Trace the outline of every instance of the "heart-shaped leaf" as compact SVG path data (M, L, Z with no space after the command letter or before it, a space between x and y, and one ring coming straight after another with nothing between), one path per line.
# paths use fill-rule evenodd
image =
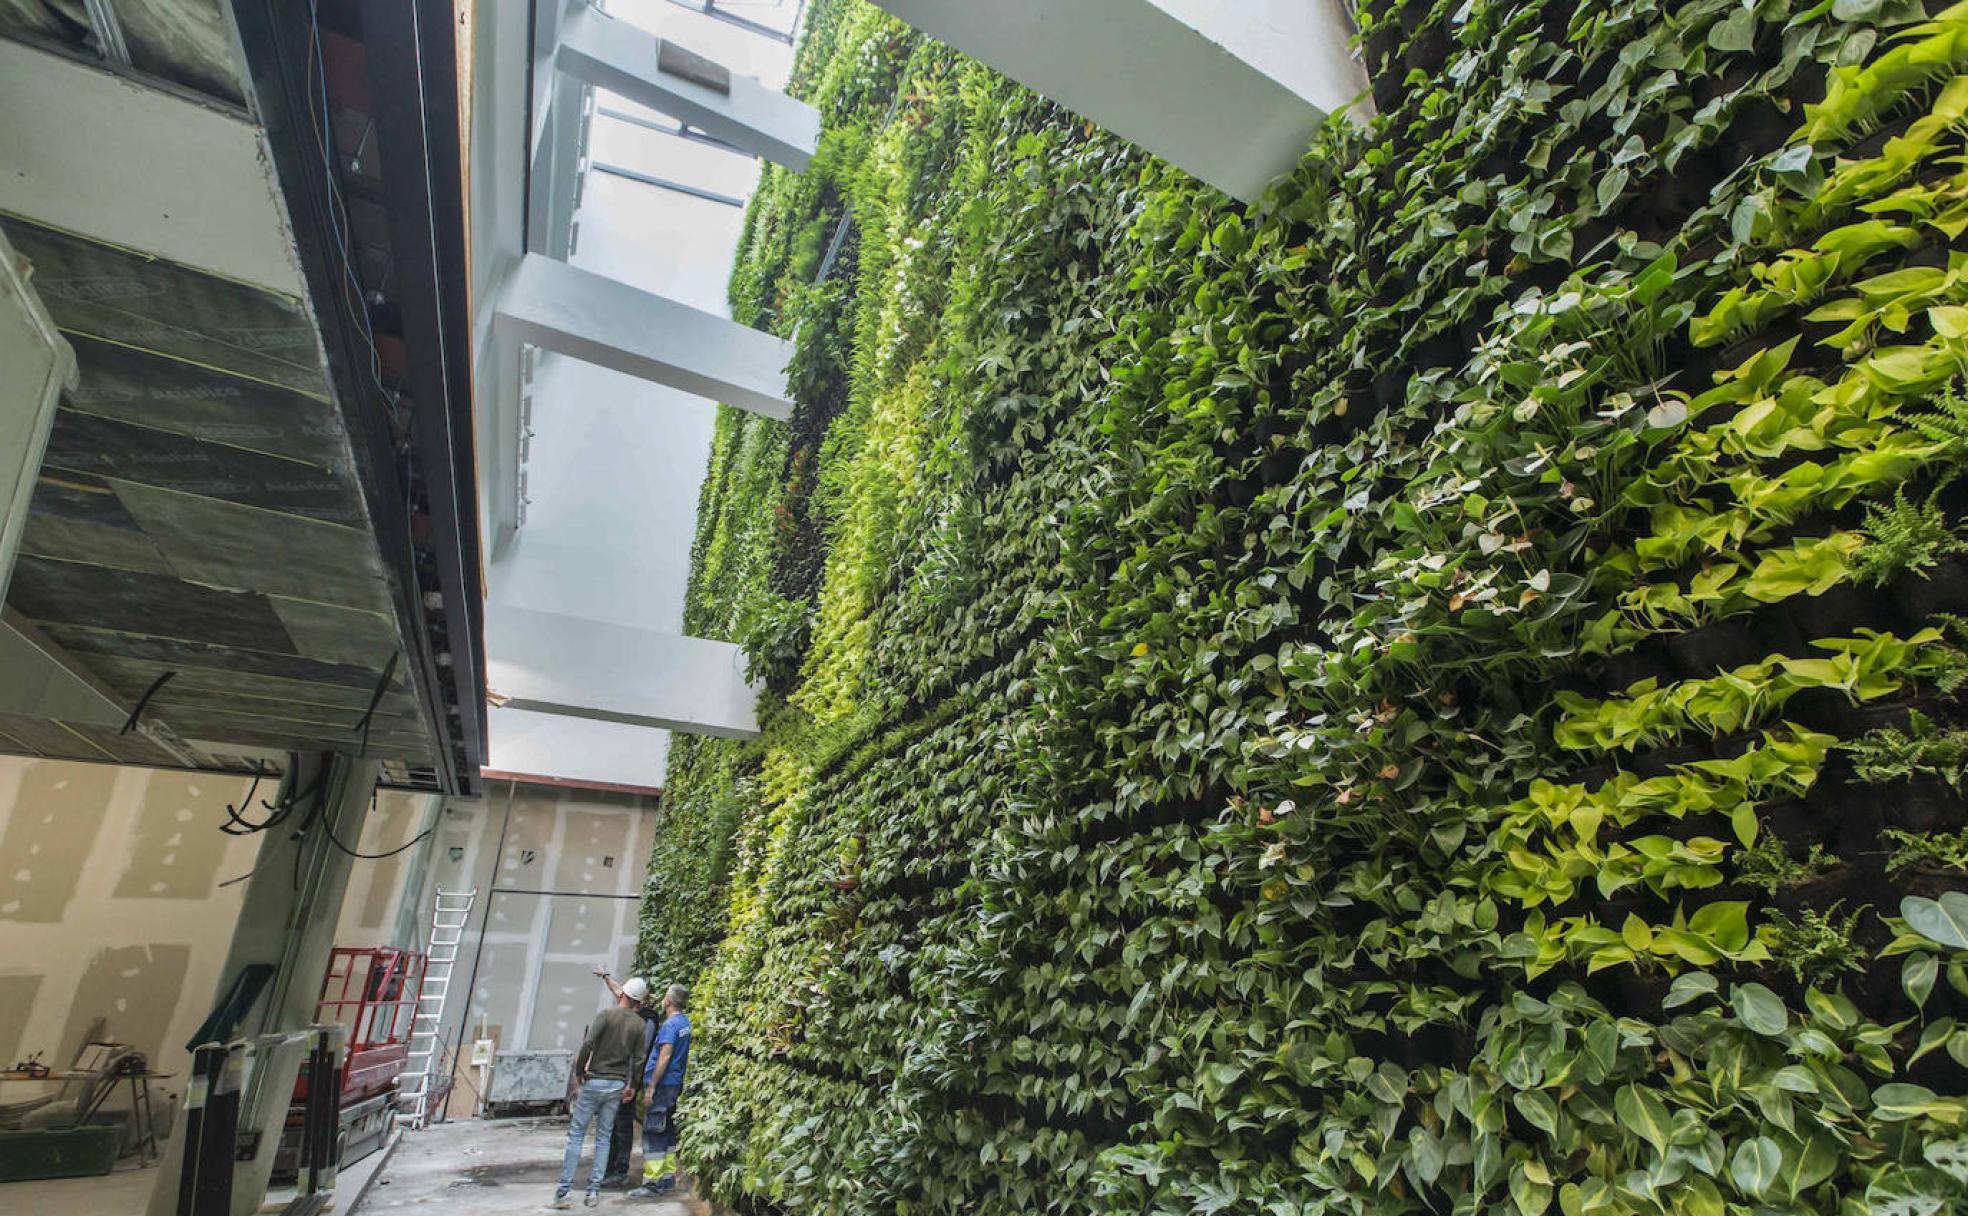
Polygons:
M1968 893L1949 891L1936 900L1920 896L1907 896L1902 900L1901 914L1911 929L1930 940L1954 949L1968 949Z
M1731 1003L1738 1019L1747 1028L1760 1035L1774 1037L1782 1034L1788 1025L1788 1011L1779 997L1767 987L1757 983L1748 983L1735 986L1732 992Z
M1749 1198L1760 1199L1768 1195L1776 1183L1782 1164L1782 1152L1776 1142L1765 1136L1757 1136L1738 1145L1730 1161L1730 1174L1739 1191Z

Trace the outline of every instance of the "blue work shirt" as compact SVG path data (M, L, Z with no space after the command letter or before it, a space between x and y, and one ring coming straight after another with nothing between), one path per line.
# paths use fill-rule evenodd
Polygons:
M650 1056L644 1084L659 1086L681 1086L684 1078L691 1037L691 1023L685 1014L678 1012L665 1019L658 1030L654 1049ZM666 1044L672 1045L672 1053L666 1070L660 1079L655 1078L654 1073L661 1049Z

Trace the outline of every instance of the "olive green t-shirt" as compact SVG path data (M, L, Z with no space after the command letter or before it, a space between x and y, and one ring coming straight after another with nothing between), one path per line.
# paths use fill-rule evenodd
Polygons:
M638 1061L644 1033L644 1021L640 1014L617 1004L604 1012L592 1024L576 1059L576 1074L585 1071L587 1077L630 1081Z

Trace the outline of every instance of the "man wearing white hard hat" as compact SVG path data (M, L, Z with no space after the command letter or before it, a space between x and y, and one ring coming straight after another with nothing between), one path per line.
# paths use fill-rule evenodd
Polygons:
M597 1129L594 1157L584 1203L590 1208L599 1205L599 1190L606 1174L612 1133L624 1097L641 1062L645 1023L638 1010L649 994L646 981L634 977L621 986L614 1005L596 1018L574 1060L574 1073L579 1085L572 1103L569 1134L559 1181L550 1207L557 1210L571 1207L570 1195L583 1144L591 1123Z
M604 1189L628 1189L633 1162L635 1130L639 1122L637 1115L645 1086L644 1081L649 1057L654 1050L662 1016L649 998L646 982L641 982L637 995L640 1001L640 1014L644 1021L644 1033L641 1051L636 1058L629 1090L624 1098L611 1141L607 1172L602 1184ZM608 987L612 995L619 997L628 985L617 985L605 967L595 967L595 973Z

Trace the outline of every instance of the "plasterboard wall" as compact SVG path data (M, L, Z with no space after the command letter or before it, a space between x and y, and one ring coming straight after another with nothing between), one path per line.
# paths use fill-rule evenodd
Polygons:
M258 849L256 838L224 835L225 806L246 796L249 781L210 774L0 756L0 1032L0 1067L40 1051L44 1062L63 1066L92 1034L131 1044L148 1054L154 1070L174 1075L158 1087L159 1102L180 1095L190 1060L183 1046L211 1009L246 885L227 882L251 872ZM337 942L343 944L382 944L405 895L403 858L356 862ZM394 847L420 828L430 796L385 792L354 847L367 853ZM256 796L271 798L276 782L266 781Z
M655 823L656 798L491 780L482 799L448 799L436 823L429 860L415 897L420 926L426 930L435 891L478 891L451 988L456 998L445 1009L444 1040L451 1050L483 1033L502 1050L573 1050L609 997L591 970L599 964L625 979L638 936L638 909ZM460 1065L448 1113L461 1118L474 1109L473 1075Z

